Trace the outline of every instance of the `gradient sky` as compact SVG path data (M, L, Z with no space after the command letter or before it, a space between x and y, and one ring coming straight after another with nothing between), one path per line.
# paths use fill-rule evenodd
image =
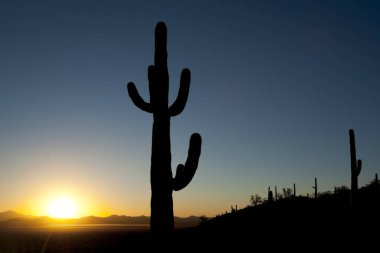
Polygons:
M180 71L187 66L193 72L190 93L185 111L171 120L172 168L185 161L191 132L199 132L203 138L202 153L197 173L187 188L174 194L175 215L215 215L230 209L230 205L247 206L251 194L267 195L267 186L290 187L296 182L298 194L313 193L314 176L318 178L319 191L332 190L334 186L350 185L349 128L353 128L356 134L357 156L364 161L359 186L368 183L380 169L380 1L374 1L174 1L36 1L0 0L0 211L11 210L44 216L46 203L60 195L72 196L79 203L80 215L106 215L111 214L150 215L150 185L149 176L152 116L135 107L126 93L126 83L133 81L144 98L148 101L147 66L153 63L155 24L164 20L168 28L168 47L171 102L178 92Z

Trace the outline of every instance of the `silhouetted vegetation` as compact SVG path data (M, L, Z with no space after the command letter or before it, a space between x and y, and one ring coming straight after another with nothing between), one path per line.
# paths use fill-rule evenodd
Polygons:
M273 193L270 188L269 186L268 188L268 196L267 200L269 203L273 202Z
M167 40L167 29L165 23L161 22L157 24L155 31L155 44L154 65L149 66L148 71L150 102L145 102L138 92L133 82L128 83L128 93L134 104L143 111L153 114L153 125L152 144L151 167L151 230L154 235L165 236L173 233L174 227L174 221L172 191L177 191L182 189L187 186L192 179L196 171L201 151L201 137L197 132L191 135L187 159L185 165L178 164L175 177L173 178L171 165L170 118L179 115L185 107L189 93L190 81L190 69L182 69L180 81L180 86L177 98L171 106L168 105L169 79L167 63L167 52L166 48Z
M292 195L292 189L290 188L283 188L283 194L284 198L290 198Z
M345 185L338 187L334 187L334 193L338 193L344 191L342 192L346 191L349 191L349 188Z
M355 204L357 196L358 184L358 177L361 171L362 163L361 159L357 160L356 159L356 152L355 137L353 129L350 129L349 132L350 147L351 165L351 204Z
M276 187L275 185L275 199L277 202L278 198L277 185Z
M318 196L318 190L317 179L315 176L315 180L313 188L314 190L314 196L316 200Z
M310 243L316 243L315 246L332 246L344 248L348 240L351 246L358 245L366 246L365 242L376 240L378 234L380 203L378 196L378 181L376 177L371 183L358 190L357 205L354 210L350 203L350 190L345 186L335 187L335 192L330 191L320 192L317 199L301 196L289 197L289 188L284 188L286 197L273 202L249 206L236 212L222 215L208 220L195 229L194 235L201 243L205 242L209 245L215 243L221 244L225 246L238 244L254 238L256 242L265 242L270 244L275 239L277 245L292 248ZM276 232L281 233L280 237L270 238L266 236ZM374 232L368 228L368 224L372 224L376 228ZM251 199L256 200L256 195L252 195ZM361 231L356 234L351 231ZM202 239L207 235L207 240Z
M252 206L257 206L259 204L263 203L262 197L258 194L254 194L256 195L252 195L250 199L250 200Z

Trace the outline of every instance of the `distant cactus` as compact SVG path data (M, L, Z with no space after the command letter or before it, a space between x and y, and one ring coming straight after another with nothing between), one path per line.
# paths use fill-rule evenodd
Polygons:
M293 187L294 198L295 196L296 198L296 186L294 182Z
M315 186L314 184L313 188L315 191L314 195L316 200L318 196L317 178L315 176Z
M268 188L268 201L269 203L273 202L273 193L270 189L270 185Z
M185 165L179 164L177 168L175 177L173 178L171 166L170 122L170 118L179 115L185 107L189 93L190 81L190 69L183 69L181 75L180 86L177 98L171 106L168 105L169 79L167 63L167 52L166 48L167 40L167 29L165 23L159 22L156 27L155 32L155 46L154 65L149 66L148 71L150 102L145 102L138 92L133 82L128 83L128 92L131 99L136 106L142 110L153 114L152 148L151 161L151 221L150 225L153 235L164 236L170 234L174 231L174 221L172 191L177 191L182 189L187 186L192 179L196 171L201 151L201 137L197 132L191 135L187 159Z
M276 185L275 187L275 201L277 201L278 200L277 187Z
M355 204L357 196L358 186L358 177L361 171L362 163L361 159L357 160L356 159L356 152L355 137L353 129L350 129L349 132L350 147L351 167L351 204Z

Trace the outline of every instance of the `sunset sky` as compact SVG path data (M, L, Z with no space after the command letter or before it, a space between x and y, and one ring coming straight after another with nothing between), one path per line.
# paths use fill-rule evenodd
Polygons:
M364 161L359 180L360 187L369 182L380 169L380 1L256 1L252 0L210 1L199 0L185 1L38 1L0 0L0 212L11 210L34 215L48 215L48 205L57 198L68 197L76 202L78 216L119 214L132 215L150 215L150 182L149 178L152 116L134 106L126 91L126 83L133 81L144 98L149 101L147 67L153 63L155 25L159 21L166 22L168 29L168 62L170 81L170 102L178 93L180 71L186 67L192 71L192 77L189 98L184 112L171 120L172 168L186 161L189 138L194 131L200 133L203 139L201 156L198 169L191 183L182 191L173 193L176 216L221 214L237 203L239 209L249 204L250 196L256 193L266 197L268 186L282 188L297 185L297 194L313 193L314 176L318 178L319 191L333 190L333 186L350 185L349 128L354 128L356 136L357 157Z

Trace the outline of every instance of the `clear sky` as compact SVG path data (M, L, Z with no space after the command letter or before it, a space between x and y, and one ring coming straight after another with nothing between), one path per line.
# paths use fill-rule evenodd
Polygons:
M186 110L171 121L172 169L186 160L189 137L194 132L199 132L203 139L202 152L197 173L187 188L174 194L175 215L214 215L230 209L230 205L247 206L251 194L267 195L267 186L290 187L296 182L298 194L312 193L315 176L320 191L332 190L334 186L350 185L349 128L356 130L357 157L364 161L358 185L367 184L380 169L380 1L203 1L36 1L0 0L0 212L10 209L30 214L45 215L47 203L58 196L69 196L77 201L79 215L106 215L111 214L150 215L150 184L149 177L152 116L135 107L126 92L126 83L133 81L144 98L148 100L147 66L153 63L155 24L164 20L168 28L170 95L172 102L178 92L180 71L187 66L193 74Z

